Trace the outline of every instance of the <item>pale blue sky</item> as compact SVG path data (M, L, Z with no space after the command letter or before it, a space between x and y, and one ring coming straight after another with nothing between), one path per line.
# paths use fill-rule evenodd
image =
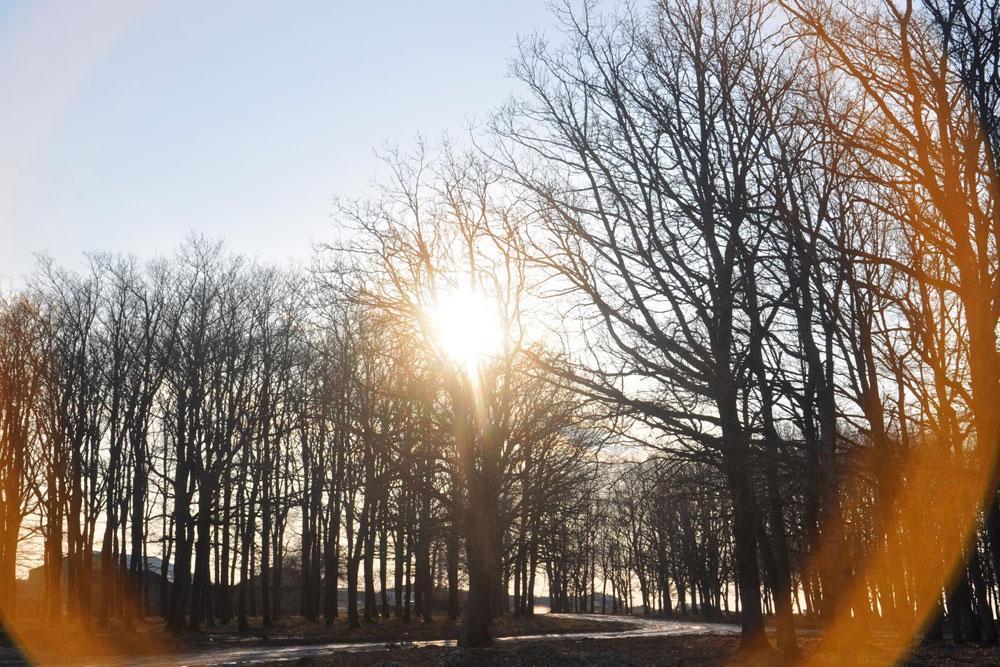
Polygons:
M110 249L146 256L171 250L191 230L226 239L231 248L272 261L308 257L311 240L330 238L332 196L363 195L378 169L371 150L387 141L407 145L419 132L432 139L449 129L461 136L473 116L482 118L517 87L506 75L517 37L553 25L553 19L543 0L287 1L0 0L0 219L4 242L0 244L0 272L9 284L33 267L35 252L46 251L62 262L75 263L85 250Z

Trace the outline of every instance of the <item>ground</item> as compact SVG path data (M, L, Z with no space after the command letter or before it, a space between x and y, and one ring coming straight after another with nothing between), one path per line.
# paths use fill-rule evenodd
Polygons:
M556 667L701 667L728 665L739 667L762 667L782 664L777 655L750 660L739 656L737 637L682 635L666 637L551 641L543 643L521 643L486 649L468 650L435 647L419 648L395 648L373 653L340 654L300 659L291 664L313 667L358 667L372 665L380 667L412 666L429 667L528 667L536 665L550 665ZM1000 665L1000 649L940 642L933 645L920 647L902 664L923 667L958 665ZM814 642L807 640L802 642L804 653L810 660L810 664L831 665L844 664L836 656L808 653ZM875 658L858 660L857 665L893 665L892 660ZM288 666L288 662L266 663L270 667Z
M438 614L430 624L414 620L408 623L394 618L383 619L351 629L343 615L331 624L304 621L299 615L281 618L269 629L263 628L259 618L251 619L249 632L239 633L235 622L225 626L204 627L200 632L185 631L181 638L170 635L159 619L150 619L128 629L116 621L108 628L92 627L84 628L67 624L53 632L50 623L31 619L22 620L16 625L17 633L32 662L47 664L63 664L72 659L86 658L99 662L103 659L119 661L143 657L155 662L155 656L252 649L261 649L320 644L377 642L403 644L413 642L457 639L461 623ZM631 625L624 619L612 623L564 616L539 615L528 619L497 619L494 630L497 637L623 629ZM0 651L0 665L21 663L17 651Z
M439 616L430 624L385 619L353 630L340 618L331 626L287 616L266 632L256 620L247 634L239 634L234 627L213 627L172 639L157 620L129 630L122 627L77 629L61 626L58 632L47 632L44 645L36 641L30 654L38 664L96 664L160 666L165 665L307 665L312 667L378 665L385 667L408 665L443 667L517 667L535 665L617 667L734 665L738 667L762 667L782 664L776 652L749 657L739 651L738 628L731 624L615 617L543 615L528 619L499 619L494 630L499 642L491 648L464 651L453 646L460 624ZM942 642L913 646L905 664L922 666L986 664L1000 665L1000 648ZM805 629L800 636L801 652L811 665L843 665L846 656L823 652L821 632ZM861 645L856 665L890 665L893 661L883 648L884 636L875 633ZM14 651L0 652L0 664L24 664ZM43 625L32 628L30 621L19 628L33 634L45 630Z

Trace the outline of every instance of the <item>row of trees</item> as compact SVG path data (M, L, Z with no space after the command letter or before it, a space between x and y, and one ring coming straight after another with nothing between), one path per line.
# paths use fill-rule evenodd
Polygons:
M579 409L571 394L528 372L526 360L513 357L501 372L504 396L480 397L464 416L450 408L440 371L383 311L361 304L362 292L330 270L304 275L257 266L225 252L220 245L195 238L166 260L145 265L119 257L93 256L85 272L72 273L45 262L36 276L34 288L3 303L0 340L3 362L3 610L8 622L17 615L14 581L18 556L40 554L45 565L44 613L52 619L134 620L158 603L171 628L238 621L243 628L258 611L266 627L282 612L330 621L338 615L338 590L346 581L349 624L391 613L430 619L436 584L446 578L448 614L458 615L463 576L461 547L474 541L484 517L466 512L473 476L483 474L456 443L494 400L507 430L489 470L495 493L504 497L492 520L489 550L503 549L486 578L490 599L506 600L507 582L516 582L518 611L530 614L535 575L549 550L543 528L576 502L592 473L593 442L585 433L572 431ZM159 600L150 600L150 556L161 558ZM282 608L282 591L291 584L301 592L300 609Z
M888 1L854 6L819 2L713 1L663 1L640 12L608 13L593 5L564 11L564 37L553 47L543 39L525 41L515 72L531 93L495 117L499 161L535 212L535 223L525 251L561 298L583 348L547 368L569 387L630 423L624 433L660 450L666 458L704 466L700 495L722 488L728 497L701 511L699 558L686 569L706 590L698 598L710 607L724 584L725 558L731 558L746 645L763 646L762 590L774 600L780 647L794 653L793 602L826 618L829 641L851 646L855 630L877 615L937 636L945 607L955 636L995 642L1000 540L995 488L998 441L998 253L997 12L989 3ZM651 581L663 582L670 570L655 558L661 529L683 536L688 518L659 516L655 502L630 546L629 569L648 600ZM731 550L712 541L712 513L728 515ZM656 472L646 497L656 498L662 487Z
M36 517L47 564L68 557L68 611L79 616L136 613L141 608L143 559L152 550L174 569L172 584L161 588L170 627L248 619L259 602L265 626L279 613L289 558L298 566L304 616L335 618L341 577L346 583L350 624L391 613L387 592L393 586L395 614L429 618L436 581L447 580L449 613L456 615L460 588L467 586L462 642L487 643L491 617L508 609L529 614L542 571L555 610L739 610L747 647L765 646L764 609L776 613L780 649L796 652L793 609L823 617L829 641L850 647L858 631L880 616L899 625L901 639L922 630L940 637L947 618L954 637L995 641L1000 575L1000 513L996 512L1000 317L996 9L953 0L848 6L761 0L665 0L611 12L591 3L558 11L564 29L554 46L540 37L524 41L513 71L527 92L494 115L489 136L472 156L450 148L388 156L391 177L367 199L338 206L345 241L320 253L311 272L277 271L246 263L205 242L190 242L171 260L148 264L97 256L83 275L44 265L30 290L4 303L2 325L3 528L0 538L0 590L9 591L25 517ZM50 568L47 613L62 615L63 583ZM100 544L101 601L92 601L90 551ZM654 456L645 463L610 465L637 445ZM455 301L486 306L443 318L438 315ZM492 339L471 348L445 330Z

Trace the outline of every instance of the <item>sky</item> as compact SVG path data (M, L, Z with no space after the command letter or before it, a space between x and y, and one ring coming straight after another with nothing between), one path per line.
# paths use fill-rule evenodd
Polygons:
M433 141L446 131L459 138L519 87L507 74L518 37L551 27L555 22L544 0L299 1L79 0L0 0L0 232L0 278L6 287L20 285L41 252L72 266L89 250L128 252L144 258L172 251L191 231L225 241L232 250L273 262L308 259L312 242L332 238L334 196L362 196L382 171L373 151L386 144L411 145L418 133Z

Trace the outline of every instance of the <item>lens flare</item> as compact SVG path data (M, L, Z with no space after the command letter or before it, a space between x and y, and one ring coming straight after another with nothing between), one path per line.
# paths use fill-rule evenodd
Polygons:
M487 296L467 289L462 289L441 295L429 314L430 323L434 337L443 354L466 371L474 371L480 363L497 353L502 346L501 325L500 318L495 309L491 308Z

